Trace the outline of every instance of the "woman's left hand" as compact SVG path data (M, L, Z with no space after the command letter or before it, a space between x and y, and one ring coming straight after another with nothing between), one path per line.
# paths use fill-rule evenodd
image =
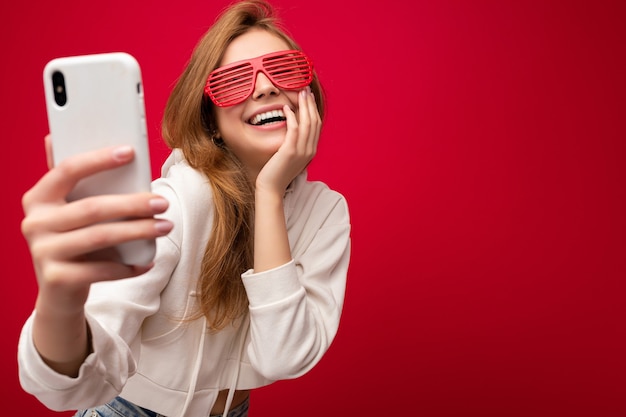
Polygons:
M315 101L315 96L308 87L298 93L298 100L299 106L298 117L286 104L283 109L287 120L287 132L283 143L278 150L266 164L260 172L256 180L257 190L261 189L274 191L282 195L293 179L304 170L316 154L322 123Z

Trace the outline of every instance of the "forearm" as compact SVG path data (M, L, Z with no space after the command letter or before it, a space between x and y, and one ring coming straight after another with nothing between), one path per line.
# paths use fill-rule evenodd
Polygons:
M33 342L39 354L49 367L59 373L72 377L77 377L79 368L91 350L89 340L89 332L83 309L66 314L49 308L39 297L33 324Z
M254 271L258 273L264 271L283 265L291 260L292 258L284 215L283 198L282 194L261 190L257 188L255 199L254 254Z

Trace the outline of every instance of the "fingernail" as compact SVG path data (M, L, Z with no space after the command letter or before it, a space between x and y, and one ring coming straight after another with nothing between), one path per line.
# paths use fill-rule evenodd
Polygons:
M114 159L121 162L128 161L132 156L133 150L131 146L121 146L114 149L112 155Z
M162 198L154 198L150 200L149 201L149 205L153 212L158 213L165 211L168 207L168 201Z
M157 220L154 227L159 233L164 234L168 233L173 229L173 225L170 221L160 219L162 220Z

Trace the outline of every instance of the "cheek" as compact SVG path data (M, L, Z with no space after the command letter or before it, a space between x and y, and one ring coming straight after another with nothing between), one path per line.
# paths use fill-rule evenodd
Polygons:
M237 105L232 107L220 108L216 108L215 113L215 119L217 127L220 133L224 134L226 131L231 130L236 126L235 123L237 122L241 122L241 111L237 111Z
M288 100L289 107L294 110L294 114L295 113L297 118L298 118L299 110L299 91L283 91Z
M299 94L299 91L286 91L285 94L293 108L297 109L299 106L299 102L298 98Z

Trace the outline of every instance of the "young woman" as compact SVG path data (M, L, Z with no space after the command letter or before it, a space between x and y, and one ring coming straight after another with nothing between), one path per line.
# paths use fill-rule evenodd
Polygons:
M259 0L237 2L224 11L199 43L168 101L163 122L163 135L172 150L149 194L95 196L67 204L66 195L81 178L131 162L134 151L126 147L104 149L69 158L50 170L23 197L25 216L21 227L30 247L39 287L35 310L24 326L19 344L20 378L23 388L53 410L81 410L76 415L199 416L216 415L247 416L250 390L278 380L299 377L315 366L326 352L337 331L342 310L350 250L350 221L345 198L322 183L307 181L305 169L316 153L323 112L322 90L309 59L279 25L269 4ZM131 266L111 261L94 260L90 253L125 241L158 237L156 261L148 267Z

